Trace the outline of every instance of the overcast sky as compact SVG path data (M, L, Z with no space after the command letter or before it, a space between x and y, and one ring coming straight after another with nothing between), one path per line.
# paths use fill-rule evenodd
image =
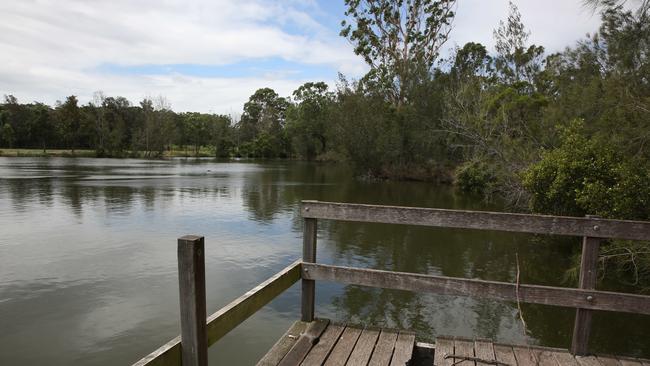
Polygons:
M354 78L364 74L366 67L345 39L337 36L344 9L343 0L285 0L273 1L249 0L0 0L0 94L13 94L22 102L40 101L51 104L72 94L77 95L82 103L90 101L94 91L101 90L108 96L123 96L135 103L145 97L165 96L174 110L239 114L245 101L257 88L270 87L286 97L298 86L307 81L324 80L332 85L339 72ZM545 46L549 52L559 51L598 29L599 16L583 6L581 0L515 0L531 35L530 41ZM459 0L454 29L446 49L472 40L493 48L492 32L500 20L507 18L507 0Z

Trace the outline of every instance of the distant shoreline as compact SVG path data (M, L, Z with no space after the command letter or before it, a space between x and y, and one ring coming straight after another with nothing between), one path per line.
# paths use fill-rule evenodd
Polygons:
M200 159L215 159L223 161L300 161L318 164L335 164L342 163L349 164L349 162L329 160L315 160L311 161L291 158L259 158L237 157L215 157L211 150L202 147L197 157L192 149L184 150L173 149L164 151L162 156L147 156L142 152L127 152L123 154L98 156L95 150L85 149L75 149L73 154L71 149L47 149L44 153L43 149L30 149L22 148L16 149L0 148L0 157L14 158L18 157L35 158L39 157L48 158L92 158L125 159L162 160L177 158ZM360 179L367 180L383 180L429 182L451 185L455 184L453 167L445 166L434 166L430 167L412 167L407 170L386 170L377 175L357 174Z
M73 150L69 149L40 149L14 148L0 148L0 157L46 157L95 158L99 157L95 150L87 149L77 149ZM143 152L130 153L115 156L107 155L100 157L123 159L133 158L152 159L152 160L179 157L183 157L192 158L196 157L205 158L214 158L215 156L206 151L201 151L196 156L192 150L170 150L164 152L162 156L146 156Z

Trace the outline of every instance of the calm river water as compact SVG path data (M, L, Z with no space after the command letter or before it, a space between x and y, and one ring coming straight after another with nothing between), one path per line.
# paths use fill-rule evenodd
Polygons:
M185 234L205 235L208 314L216 310L301 256L301 222L298 203L304 199L430 207L503 210L497 205L490 207L475 198L464 196L445 186L411 182L364 182L353 179L349 170L340 166L285 162L221 162L210 160L179 160L164 161L46 158L0 158L0 365L128 365L179 334L176 238ZM321 221L319 228L318 260L325 263L483 279L515 281L517 252L520 260L522 283L575 286L575 281L565 278L580 239L461 230ZM514 304L477 299L426 295L321 283L317 285L317 316L343 321L414 329L430 338L437 334L490 338L505 342L522 342L568 348L575 310L540 306L523 306L528 331L525 335ZM299 285L294 286L214 346L209 355L212 364L253 365L299 315ZM597 313L591 345L594 351L650 356L649 317L621 314ZM619 285L605 284L600 288L626 290Z

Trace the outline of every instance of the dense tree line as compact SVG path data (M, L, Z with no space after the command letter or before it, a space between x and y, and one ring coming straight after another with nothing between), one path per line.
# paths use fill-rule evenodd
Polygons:
M475 42L455 49L449 57L440 60L439 52L450 32L455 0L421 1L374 0L368 1L345 0L347 8L341 32L371 68L360 80L348 80L342 74L334 88L322 82L308 82L284 98L268 87L257 90L245 104L239 121L220 115L173 112L162 99L155 102L147 99L134 106L125 98L96 95L94 102L81 106L73 95L52 108L39 103L21 104L9 95L0 106L0 146L19 147L95 149L98 156L142 155L156 157L172 146L189 147L197 154L202 146L209 146L215 156L318 159L350 162L362 176L426 180L454 180L460 188L490 197L503 196L514 208L568 215L596 214L610 218L650 219L650 78L650 0L639 0L631 11L616 0L590 1L603 17L599 31L561 52L546 55L544 47L529 43L529 34L515 5L511 4L509 16L494 29L495 51ZM634 268L638 278L650 277L650 251L645 244L620 243L606 250L624 268Z
M200 146L211 146L217 156L228 156L232 143L230 116L195 113L176 113L171 110L164 98L142 100L138 105L133 105L124 97L108 97L98 91L92 102L80 106L76 96L68 96L64 102L59 102L53 107L39 103L21 104L11 95L5 97L4 103L0 105L0 146L10 148L71 149L73 154L75 149L94 149L97 156L132 156L159 157L173 145L198 153Z

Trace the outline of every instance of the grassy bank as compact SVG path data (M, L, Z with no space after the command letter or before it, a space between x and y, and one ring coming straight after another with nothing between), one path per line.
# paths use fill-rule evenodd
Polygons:
M165 157L215 157L214 148L206 147L201 147L197 154L194 148L184 149L180 149L172 146L171 150L166 150L163 155Z
M44 151L43 149L22 149L0 148L0 156L7 157L95 157L95 150L81 150L77 149L73 150L65 149L48 149Z
M74 151L69 149L44 149L6 148L0 148L0 156L5 157L97 157L96 151L88 149L75 149ZM207 147L202 147L198 152L198 156L194 149L172 149L164 152L162 158L183 157L214 157L214 150ZM121 155L117 156L107 156L117 158L157 158L154 156L148 156L143 152L125 152Z

